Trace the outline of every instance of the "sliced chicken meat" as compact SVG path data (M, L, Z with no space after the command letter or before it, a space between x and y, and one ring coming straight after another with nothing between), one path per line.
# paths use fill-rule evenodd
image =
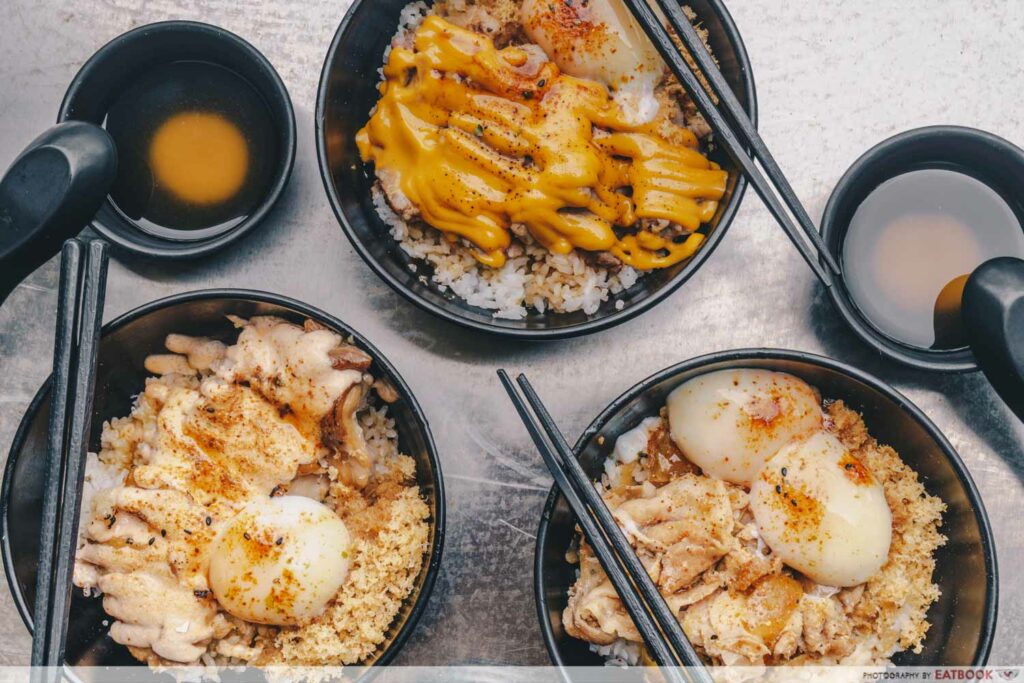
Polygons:
M87 541L76 553L75 584L102 591L104 611L115 619L109 634L118 642L132 647L150 649L158 656L175 662L192 662L202 654L210 640L231 630L209 595L205 574L207 547L214 533L205 522L204 513L185 493L172 490L149 490L132 487L119 487L99 492L93 502L93 515L86 528Z
M657 557L661 565L658 584L664 592L673 593L689 585L699 576L736 546L732 536L733 522L732 510L726 486L720 481L691 474L687 474L654 491L653 495L627 500L613 510L614 516L634 546Z
M687 474L661 488L638 486L615 490L607 499L613 514L659 589L678 610L719 589L718 584L699 585L690 590L684 590L735 546L732 536L733 520L728 493L722 482ZM569 634L598 644L609 644L619 637L638 642L640 638L611 583L586 543L580 547L581 576L573 588L562 620Z
M563 615L563 625L569 635L601 645L611 644L619 637L638 643L642 639L620 601L617 593L601 567L600 562L586 543L580 543L580 577L570 591L568 603Z

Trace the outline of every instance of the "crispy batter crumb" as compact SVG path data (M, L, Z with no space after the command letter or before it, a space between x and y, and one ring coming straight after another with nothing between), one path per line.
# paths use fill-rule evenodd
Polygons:
M414 589L429 542L429 508L419 495L418 488L409 486L407 476L414 466L412 459L401 455L395 468L377 483L371 495L367 497L339 482L332 487L332 493L338 502L337 511L355 537L353 563L349 577L336 599L314 623L299 627L282 629L275 639L264 664L313 665L343 665L366 661L386 638L388 627L399 613L405 599Z
M894 449L878 443L870 434L861 416L839 400L826 407L826 413L831 420L834 433L857 458L866 464L874 476L881 481L893 518L893 537L888 560L879 572L866 583L862 598L854 604L851 614L856 630L878 634L884 647L896 647L920 652L929 624L926 619L927 608L939 598L939 589L931 580L935 565L934 552L947 541L938 531L946 506L940 499L927 493L917 474L902 461Z

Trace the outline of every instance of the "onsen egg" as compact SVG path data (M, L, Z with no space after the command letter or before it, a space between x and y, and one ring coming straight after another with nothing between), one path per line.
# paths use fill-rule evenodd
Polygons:
M823 417L818 397L807 383L789 374L757 369L738 369L712 372L687 381L672 392L667 399L668 416L672 438L685 456L710 476L743 485L749 485L767 460L789 441L806 438L822 428Z
M805 441L785 446L760 472L751 489L751 507L761 538L781 560L819 584L841 587L853 586L864 582L877 572L887 560L891 541L892 519L882 486L865 465L847 451L837 438L826 432L819 432Z
M663 74L664 65L657 51L621 0L590 0L586 2L570 2L543 0L524 0L521 9L521 22L531 40L539 45L562 71L573 76L602 83L612 90L614 98L634 124L646 123L653 119L659 106L653 92Z
M209 568L209 584L218 602L230 614L250 622L277 625L290 625L321 614L346 580L349 570L350 536L344 523L333 511L317 501L302 496L285 496L265 499L250 504L228 521L213 544Z

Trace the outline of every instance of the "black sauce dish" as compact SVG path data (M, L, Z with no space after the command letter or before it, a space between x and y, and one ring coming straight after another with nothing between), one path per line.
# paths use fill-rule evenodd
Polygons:
M1024 151L1006 140L984 131L958 126L930 126L901 133L878 144L858 159L842 177L829 199L820 224L824 241L834 257L842 263L844 241L852 219L861 203L883 182L910 171L925 169L943 169L963 173L985 183L999 194L1019 217L1024 217L1024 201L1018 189L1024 185ZM901 363L922 370L942 372L967 372L979 369L970 347L938 350L909 345L893 338L875 326L859 308L842 279L838 278L829 293L837 309L854 332L875 351Z
M818 388L824 398L841 399L862 414L873 436L896 449L907 464L917 472L929 493L940 497L947 505L941 530L949 542L937 550L934 579L943 594L927 613L931 625L921 655L907 652L894 656L897 664L911 666L982 666L987 660L995 630L998 599L997 566L994 541L984 505L963 461L937 427L910 401L878 378L832 359L796 351L768 349L743 349L716 353L685 361L651 376L617 398L586 428L574 448L584 468L596 481L619 436L650 416L657 415L670 392L681 383L700 375L724 369L757 368L791 373ZM576 519L557 488L553 488L546 502L538 531L535 560L535 596L543 638L553 663L562 667L601 666L605 661L584 642L565 634L561 619L576 570L564 557L576 530Z
M253 230L268 214L281 195L289 179L294 162L296 143L295 117L287 88L271 64L257 49L237 35L216 26L192 21L167 21L142 26L114 38L88 60L71 82L60 108L58 121L80 120L103 125L109 109L119 96L154 68L178 62L196 62L212 64L230 70L249 84L266 106L273 132L272 153L256 162L270 166L259 200L241 221L202 231L179 231L175 234L155 234L143 228L117 208L108 197L92 221L92 228L121 252L157 259L179 260L200 257L222 249Z
M362 258L392 288L415 305L443 319L473 329L524 339L551 339L573 337L605 329L633 318L661 301L692 276L721 242L738 209L747 183L734 162L719 148L710 157L731 174L728 187L715 218L703 228L708 236L700 250L687 261L649 274L625 292L610 297L593 316L579 312L560 314L531 312L521 320L498 319L489 312L420 280L421 272L410 271L411 259L400 249L375 209L370 192L375 178L372 169L362 162L355 143L355 133L365 125L379 96L377 88L386 50L399 26L399 16L409 0L355 0L339 27L328 52L321 75L315 117L316 139L321 175L330 203L343 229ZM688 3L709 33L709 43L725 77L752 120L756 122L756 97L750 62L736 26L721 0L694 0Z
M217 289L192 292L154 301L105 324L101 338L90 450L98 450L103 421L130 413L134 395L141 391L147 374L142 365L147 354L162 352L165 335L176 332L230 340L237 334L224 316L274 315L299 323L308 317L347 337L372 357L374 375L390 380L398 392L399 400L388 408L395 421L401 451L416 459L418 482L431 510L429 549L414 590L389 630L385 641L366 664L385 665L393 659L410 636L425 609L439 570L445 531L445 497L440 462L425 415L403 378L380 351L347 324L317 309L291 299L267 293L244 290ZM0 496L0 534L4 566L11 594L24 623L31 631L41 510L50 388L48 380L35 396L16 433L6 465ZM89 678L83 667L141 666L126 650L107 635L109 621L99 598L87 598L75 588L68 631L66 663L81 678Z

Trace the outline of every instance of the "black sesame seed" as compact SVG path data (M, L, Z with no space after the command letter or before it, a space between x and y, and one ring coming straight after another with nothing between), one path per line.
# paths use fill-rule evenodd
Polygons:
M523 98L527 100L531 100L533 98L533 94L532 91L524 91L522 94Z
M149 544L150 546L154 544L156 539L154 538L156 537L151 537L148 542L148 546Z
M278 546L282 545L284 539L282 538L284 537L278 537L275 542L275 545L279 545Z
M207 406L206 408L206 412L210 413L214 413L215 412L215 408L212 406Z
M191 531L187 529L183 529L183 532L187 535L191 535L192 533Z
M796 499L792 499L791 502L791 503L793 506L797 506L797 502Z
M210 591L206 590L194 590L195 597L202 599L206 598L209 595Z
M782 476L785 477L786 477L788 473L788 469L786 467L782 467L781 472Z
M161 533L161 537L166 537L167 533L168 532L164 529L162 529L160 533Z
M776 493L780 493L782 492L782 488L781 485L776 485L775 488Z
M546 79L540 79L537 84L537 86L542 88L545 87L546 83Z
M244 532L246 533L243 533L243 538L248 541L249 540L251 540L251 538L248 532Z
M852 470L853 468L853 464L851 463L846 463L844 466L846 470Z
M126 544L128 545L132 545L133 543L133 539L130 537L129 536L126 540Z
M207 526L211 526L212 524L212 517L208 516L205 519L205 523Z

